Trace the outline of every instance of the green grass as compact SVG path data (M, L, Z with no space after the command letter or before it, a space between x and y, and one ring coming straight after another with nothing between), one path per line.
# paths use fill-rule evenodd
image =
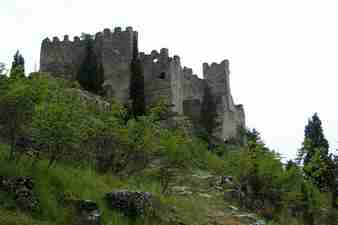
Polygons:
M30 216L19 212L11 211L3 209L0 208L0 224L3 225L58 225L58 224L48 221L42 221L34 219Z
M154 184L143 184L134 180L129 181L131 185L127 182L123 182L109 174L102 175L89 168L74 168L70 166L59 164L49 169L47 160L40 160L33 168L31 160L23 158L18 162L14 163L7 160L8 147L5 145L0 145L0 175L9 176L29 176L33 177L35 184L34 191L40 201L41 211L32 215L34 219L54 221L58 224L67 224L72 216L72 210L61 203L64 196L74 200L79 199L84 200L88 199L97 202L101 211L103 224L109 224L113 225L124 224L128 224L126 219L118 212L115 212L109 209L104 199L105 194L117 189L123 189L129 187L133 187L138 190L154 191L159 188ZM11 213L7 213L10 218L16 214ZM35 224L33 223L23 223L26 224ZM9 200L1 199L7 202ZM28 216L23 218L27 220Z
M28 215L18 213L18 209L15 209L15 202L10 203L10 198L4 199L0 192L0 198L13 207L4 208L0 205L0 212L6 216L1 218L1 225L9 224L10 225L23 224L38 225L44 220L43 224L49 225L54 223L59 225L66 224L71 224L74 217L72 208L62 203L63 198L77 200L93 200L98 204L102 214L102 224L107 225L150 224L158 224L154 221L150 221L146 218L133 221L127 218L120 213L109 209L104 199L105 194L114 190L123 189L152 192L157 200L156 208L157 214L161 219L171 217L168 212L172 207L176 208L177 214L181 219L189 224L197 223L196 221L203 221L205 207L202 199L193 197L186 199L178 196L166 196L161 194L162 188L156 176L143 175L139 174L125 179L115 177L111 174L99 174L92 169L84 167L80 168L76 168L70 165L59 162L54 166L49 169L47 160L41 160L32 167L32 160L22 157L19 162L11 162L7 160L8 156L8 146L0 143L0 175L9 176L31 176L35 182L34 191L40 201L41 211ZM209 164L214 160L211 156L208 160ZM196 220L196 215L200 215L199 219Z

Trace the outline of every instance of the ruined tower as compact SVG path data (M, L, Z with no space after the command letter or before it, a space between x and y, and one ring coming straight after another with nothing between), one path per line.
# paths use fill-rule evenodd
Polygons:
M235 105L231 93L229 79L229 63L226 59L220 63L203 64L203 75L204 79L199 78L190 68L182 67L180 57L176 55L170 58L168 49L163 48L159 52L155 50L148 54L141 52L139 56L143 67L145 98L146 105L149 105L161 97L168 99L173 107L172 110L180 115L184 115L189 117L196 121L200 120L205 87L208 86L216 102L216 119L219 125L214 130L214 135L222 139L227 139L238 136L238 127L245 127L245 117L242 105ZM133 56L133 52L137 48L138 38L138 33L128 26L124 31L118 27L113 32L109 29L104 29L104 31L96 34L94 40L94 50L99 63L102 63L104 71L104 82L103 86L108 96L113 97L122 103L126 103L129 98L129 87L131 75L130 66ZM85 54L85 42L76 36L72 42L66 34L62 42L55 36L51 42L47 37L42 43L40 61L40 70L43 72L48 72L56 76L60 76L67 79L74 80Z
M103 65L105 81L103 85L110 96L113 96L121 102L126 102L129 97L130 68L130 64L133 55L134 45L137 44L138 36L137 32L133 31L132 27L127 27L123 32L120 27L116 27L113 33L110 29L106 29L102 32L96 33L94 41L94 50L99 62ZM47 37L42 43L40 57L40 70L43 72L48 72L54 75L69 79L75 79L78 70L85 56L85 41L80 39L79 37L74 37L74 41L70 41L68 35L65 35L63 41L61 41L55 36L51 42Z

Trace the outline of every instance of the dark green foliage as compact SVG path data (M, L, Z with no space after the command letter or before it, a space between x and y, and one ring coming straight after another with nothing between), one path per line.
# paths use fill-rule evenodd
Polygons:
M314 207L315 195L316 195L315 191L316 191L311 185L305 182L303 182L301 186L301 200L303 203L302 212L303 210L303 219L305 224L308 225L314 225L315 223L315 217L316 213L315 210L319 210L318 209Z
M304 167L304 172L308 178L312 180L317 186L323 190L327 190L331 185L333 177L332 172L330 168L330 157L328 153L329 149L329 145L328 142L324 136L323 131L321 124L321 121L316 112L309 121L305 128L305 136L304 141L301 148L299 152L299 161L303 161Z
M20 53L21 52L17 51L14 56L13 63L12 61L12 66L10 74L10 77L21 77L21 78L25 76L25 61L23 57Z
M207 139L210 140L213 134L214 129L218 126L218 124L216 120L217 114L217 110L216 99L214 95L212 94L210 86L206 83L205 82L204 89L204 93L202 102L201 113L201 124L207 135Z
M5 85L5 89L0 97L0 123L5 134L6 138L8 138L10 143L11 149L10 159L14 159L16 150L16 142L20 135L24 135L26 129L26 125L30 124L33 113L34 107L34 93L26 78L18 79L8 80Z
M332 191L332 206L334 209L338 209L338 156L333 156L331 161L332 167L331 166L333 173L333 180L331 189Z
M5 64L0 62L0 94L1 96L1 92L4 90L7 83L6 68Z
M93 93L98 94L102 94L102 85L104 81L104 71L102 63L98 62L98 60L94 50L94 43L93 38L89 35L84 34L83 36L86 46L86 54L84 59L78 71L76 78L77 80L84 89Z
M132 110L133 114L135 117L140 116L145 114L146 109L145 104L144 85L144 81L142 65L140 59L134 59L131 64L131 68L132 74L130 84L130 96L132 103Z
M141 60L140 60L138 55L137 40L134 40L134 46L133 59L131 63L131 74L130 85L130 89L131 109L132 113L135 117L140 116L145 114L146 108L145 103L144 82L143 69Z
M254 128L251 130L246 130L247 143L250 148L254 149L259 146L265 146L265 145L263 141L259 132Z
M0 76L4 75L4 74L6 71L6 65L4 63L0 62ZM1 80L1 76L0 78Z
M285 168L288 172L290 170L297 167L297 163L292 160L288 160L286 165Z
M309 141L308 146L306 146L304 158L304 165L306 165L311 159L314 155L315 153L315 149L320 149L321 153L321 155L328 155L328 152L329 146L328 142L324 136L320 118L318 116L316 112L309 121L305 128L305 139Z
M41 204L41 212L36 215L27 213L27 217L23 223L36 224L29 219L32 215L35 220L45 220L48 225L50 220L58 224L72 224L73 213L68 204L70 200L89 199L98 203L103 213L103 224L135 224L137 222L128 223L127 219L108 209L103 201L104 194L114 189L123 189L149 191L170 207L179 210L170 210L187 216L193 222L183 224L194 224L195 216L207 218L211 210L223 210L228 205L219 194L219 188L235 192L233 203L248 208L264 217L278 221L278 224L333 224L323 212L331 211L332 218L337 214L333 204L337 197L337 186L332 185L332 192L320 192L310 179L305 179L301 167L292 161L283 166L279 155L266 146L257 130L246 131L247 142L240 147L223 143L216 146L216 152L208 151L208 143L192 135L180 126L169 128L162 125L163 119L167 118L171 108L163 101L153 107L144 115L126 119L127 109L112 101L107 110L102 111L90 103L83 104L76 96L77 90L67 81L50 77L45 74L35 73L24 79L7 79L0 95L0 104L12 103L25 119L19 126L20 136L29 135L40 147L40 156L37 160L26 154L22 155L20 162L15 164L6 160L10 151L9 145L0 145L0 175L31 176L36 181L35 190ZM232 176L232 183L227 186L217 186L217 192L209 181L220 176ZM193 192L189 197L172 194L173 186L190 186ZM320 151L316 151L305 170L315 168L324 162L320 156ZM338 174L338 161L335 157L328 168ZM211 196L210 200L198 196L203 190ZM186 207L179 208L181 204L192 204L196 211ZM324 167L315 170L314 177L321 175ZM145 221L137 224L164 224ZM0 214L8 215L0 204ZM324 217L328 223L321 223L319 217ZM48 167L52 160L53 168ZM0 119L6 118L0 113ZM167 217L163 212L160 216Z

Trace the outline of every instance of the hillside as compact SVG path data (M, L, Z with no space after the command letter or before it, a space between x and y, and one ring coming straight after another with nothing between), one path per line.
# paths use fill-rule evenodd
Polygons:
M0 225L19 225L24 224L37 225L96 224L109 225L162 224L199 225L216 224L220 225L283 224L297 225L304 224L337 224L337 212L331 208L332 198L330 192L322 192L302 175L301 167L295 164L283 166L278 155L266 147L257 132L242 130L242 138L229 140L226 144L214 139L203 130L193 129L190 121L187 117L170 114L170 107L165 100L147 107L144 115L135 115L128 106L123 106L113 100L89 93L81 89L78 83L56 78L43 73L35 73L27 77L13 75L0 79L1 142L0 149Z

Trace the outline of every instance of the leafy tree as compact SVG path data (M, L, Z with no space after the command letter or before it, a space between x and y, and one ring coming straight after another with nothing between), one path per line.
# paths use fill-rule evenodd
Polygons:
M89 152L93 155L89 155L89 159L93 161L93 156L95 157L96 167L100 172L106 172L109 168L114 173L118 173L125 169L125 168L130 162L129 158L132 151L128 144L129 143L128 132L123 119L123 114L125 114L125 109L120 105L114 102L111 102L109 111L89 111L90 116L86 126L88 131L85 133L86 137L82 144L84 151L83 155L88 155Z
M84 39L86 46L86 54L77 74L76 78L82 87L86 90L96 94L102 94L102 85L104 81L104 71L102 63L98 63L97 57L94 50L94 42L92 36L84 34Z
M6 65L4 63L0 62L0 76L5 75L4 73L6 72Z
M19 77L21 78L25 76L25 61L23 57L20 53L21 52L17 51L14 56L13 59L12 66L10 74L10 77L16 78Z
M251 130L248 129L246 132L247 142L247 146L248 144L249 148L254 149L259 146L261 146L265 147L265 145L261 137L261 134L254 128Z
M26 79L19 79L10 82L7 87L8 88L0 97L0 122L4 125L3 129L5 129L7 134L10 141L11 150L10 159L15 159L15 150L16 142L20 135L24 135L25 127L31 120L34 108L34 95L33 91L31 87L28 83Z
M337 209L338 209L338 156L333 156L332 158L332 162L333 174L334 174L333 178L332 189L332 208Z
M298 155L298 160L299 162L303 161L304 167L304 172L306 176L314 182L317 186L323 190L328 188L331 184L332 180L332 174L330 168L330 157L328 153L329 149L329 145L328 142L324 136L323 131L321 124L321 121L316 112L309 121L305 128L305 136L304 141Z
M6 68L5 64L0 62L0 92L4 90L4 85L6 85L7 81L6 83L7 79L6 72Z
M303 212L303 220L306 225L314 225L315 223L315 218L318 213L320 206L320 195L318 190L310 183L306 181L302 183L301 188L301 200L303 204L302 210Z
M288 160L286 165L285 168L287 171L288 171L296 167L297 167L297 163L292 160Z
M60 91L54 94L52 99L37 106L33 117L32 126L32 136L37 143L41 145L46 146L50 160L49 161L49 166L52 166L59 158L63 157L67 154L66 150L73 149L80 144L82 139L85 128L83 125L86 121L85 112L78 98L73 95L66 95Z
M134 41L134 45L133 58L131 64L131 68L130 89L130 93L131 105L132 109L131 110L134 117L141 116L145 114L146 110L145 101L144 86L144 82L143 69L141 61L138 55L137 41L135 39Z

